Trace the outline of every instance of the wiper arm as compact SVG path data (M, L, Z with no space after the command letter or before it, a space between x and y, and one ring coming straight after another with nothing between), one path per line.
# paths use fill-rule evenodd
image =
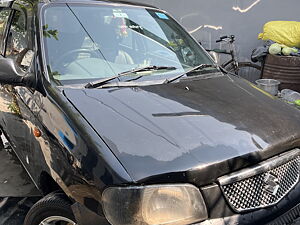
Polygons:
M100 86L105 84L110 81L116 79L120 77L129 75L129 74L141 72L146 71L164 70L173 70L177 69L176 67L164 66L146 66L148 67L136 68L128 71L122 72L120 73L115 76L110 77L101 79L93 82L89 82L89 83L85 85L85 88L96 88Z
M214 68L218 68L218 66L213 64L201 64L183 73L171 78L165 80L164 83L170 83L178 79L179 79L185 75L196 70L201 69L212 67Z

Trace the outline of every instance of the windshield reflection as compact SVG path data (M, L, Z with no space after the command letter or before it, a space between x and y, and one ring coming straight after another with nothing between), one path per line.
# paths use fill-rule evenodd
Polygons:
M197 43L171 18L165 13L155 10L125 6L96 5L73 4L46 7L43 12L43 32L48 72L51 79L57 83L62 84L66 81L78 80L99 79L110 77L123 72L135 68L151 66L161 66L176 67L176 71L152 71L147 77L164 74L169 75L179 74L199 64L213 64L207 55Z

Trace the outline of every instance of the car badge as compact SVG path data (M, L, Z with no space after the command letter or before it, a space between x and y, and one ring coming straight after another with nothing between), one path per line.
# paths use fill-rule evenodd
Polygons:
M279 179L274 175L270 173L267 173L264 179L264 190L269 193L273 195L274 197L277 193L279 188L280 188Z

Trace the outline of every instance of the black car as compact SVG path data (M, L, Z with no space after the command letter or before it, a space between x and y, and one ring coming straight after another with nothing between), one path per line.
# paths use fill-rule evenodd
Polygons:
M123 1L61 0L15 0L1 3L0 20L0 80L1 84L0 105L0 126L3 133L39 191L45 196L32 207L25 220L25 225L66 224L99 225L210 224L264 224L297 206L299 199L300 131L300 111L269 95L252 84L219 68L201 46L165 11L150 6Z

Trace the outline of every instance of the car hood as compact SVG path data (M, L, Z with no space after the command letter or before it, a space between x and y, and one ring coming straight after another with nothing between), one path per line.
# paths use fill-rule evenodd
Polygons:
M182 80L176 83L138 87L95 89L86 89L64 88L65 95L107 144L131 176L135 181L144 180L149 177L183 171L193 171L202 170L208 180L279 153L299 146L300 128L300 114L298 110L265 93L250 83L236 77L220 75L209 77L196 77Z

